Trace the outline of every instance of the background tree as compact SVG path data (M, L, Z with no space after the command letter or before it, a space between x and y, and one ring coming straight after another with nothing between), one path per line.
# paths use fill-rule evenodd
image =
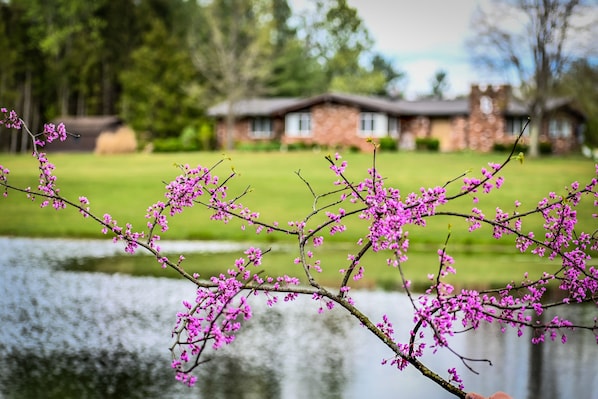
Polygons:
M576 0L502 0L489 3L488 8L479 8L472 21L473 35L469 42L472 49L473 62L503 72L510 77L514 76L521 85L521 94L528 103L532 122L529 146L529 155L538 156L539 127L546 111L546 100L552 95L563 71L570 61L587 56L587 48L579 42L580 38L592 36L587 34L592 24L596 25L595 19L584 17L592 14L587 12L589 7L594 7L590 1Z
M584 143L589 146L594 148L598 147L598 66L591 63L588 59L575 61L566 69L560 82L557 92L562 95L574 98L577 106L584 112L587 117L586 126L584 134Z
M386 90L387 77L382 70L365 66L361 63L367 57L369 49L373 47L373 42L367 29L355 9L349 6L346 0L325 1L321 0L316 0L312 8L302 14L301 19L300 33L310 52L324 68L327 80L326 90L330 90L368 94L376 94ZM380 62L375 67L381 67Z
M448 76L447 72L441 69L436 71L431 81L431 90L430 97L436 99L441 100L445 98L445 94L449 87Z
M48 2L36 0L19 0L26 11L26 16L29 21L29 32L30 38L38 46L46 64L46 74L45 78L54 83L56 102L52 105L56 108L50 110L51 114L66 115L76 113L76 107L71 107L72 99L80 97L77 101L84 101L85 89L82 93L82 81L88 79L97 60L97 53L94 49L101 46L101 40L100 29L103 23L95 14L102 1L92 2L80 0L61 0L54 2Z
M226 133L224 139L224 147L231 150L234 146L233 131L235 120L235 104L243 98L256 96L262 92L267 78L270 72L270 56L272 49L269 33L268 18L255 12L259 10L267 10L268 3L245 0L215 0L206 5L196 7L189 38L192 59L194 64L209 88L214 92L215 97L228 102L228 109L226 117Z
M143 34L141 25L144 20L143 15L147 18L148 13L139 11L133 0L122 0L120 1L106 1L98 10L98 15L104 22L101 29L102 41L103 45L101 49L100 61L101 77L101 99L95 100L101 105L94 111L103 115L109 115L118 113L117 105L122 91L119 75L122 71L130 67L131 54L140 43Z
M302 41L295 38L285 43L284 48L278 51L272 62L272 70L266 84L267 94L276 97L303 97L321 93L323 87L327 87L328 83L325 71L323 67L316 59L312 57Z
M397 69L393 66L392 61L381 54L375 54L371 61L372 69L375 73L379 73L384 76L385 84L384 89L374 94L385 96L392 98L397 98L401 97L401 85L405 77L405 73Z
M193 94L191 82L197 77L187 50L181 47L181 43L169 32L161 20L155 19L152 24L152 28L143 36L141 45L132 53L130 66L121 73L120 80L123 88L121 108L122 116L129 122L137 132L149 132L153 138L176 137L180 135L184 127L188 125L194 117L200 114L200 100Z
M296 97L313 95L320 92L322 87L326 84L326 76L323 66L310 54L305 42L299 39L296 27L291 24L292 11L286 0L272 0L272 11L271 34L273 47L272 54L271 70L265 86L268 95L276 97Z

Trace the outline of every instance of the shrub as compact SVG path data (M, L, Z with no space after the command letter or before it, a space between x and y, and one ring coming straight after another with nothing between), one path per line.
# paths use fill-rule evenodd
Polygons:
M198 131L195 127L191 126L186 126L188 127L184 128L179 138L181 143L182 148L186 151L196 151L200 149L200 147Z
M179 152L184 150L183 145L179 138L173 137L168 138L158 138L153 140L153 152Z
M135 152L137 148L137 142L135 134L133 130L126 126L124 126L119 128L116 132L102 132L96 140L95 153L98 154L107 154L130 153Z
M552 154L553 150L552 147L552 143L548 141L542 141L540 142L539 143L539 147L538 147L540 154L547 155Z
M513 148L513 144L511 143L507 143L497 142L495 143L494 143L492 148L494 152L510 152ZM522 143L518 143L515 147L515 153L519 153L520 152L526 153L528 149L528 145Z
M396 151L398 150L397 141L391 137L382 137L379 142L381 151Z
M291 143L287 144L286 148L287 148L288 151L300 151L305 150L312 149L316 147L316 145L312 143L308 143L300 141L300 142Z
M242 151L255 151L264 152L279 151L281 146L279 141L255 141L253 142L241 142L236 145L236 149Z
M440 144L439 139L430 137L425 137L421 138L416 138L416 149L422 151L437 151L439 150L439 146Z
M182 146L181 150L184 151L214 150L217 146L216 138L215 136L213 126L207 122L200 122L199 126L189 125L183 129L179 137Z

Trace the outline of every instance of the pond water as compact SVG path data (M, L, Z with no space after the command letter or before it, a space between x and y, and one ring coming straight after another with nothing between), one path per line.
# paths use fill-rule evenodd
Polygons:
M269 398L291 399L314 398L448 398L453 397L410 368L402 372L381 364L381 360L390 356L386 348L340 309L322 314L317 313L318 304L306 298L293 303L282 303L271 309L258 302L254 302L254 318L243 327L236 343L217 353L215 360L204 365L197 387L189 389L174 381L170 367L170 332L182 300L193 298L194 288L189 282L172 279L64 271L60 265L78 258L114 255L121 250L109 241L0 238L0 398ZM513 330L502 335L492 327L486 327L476 333L454 339L453 348L464 355L490 359L494 365L474 364L479 375L471 373L447 350L426 359L436 372L446 376L448 367L457 366L468 389L488 394L498 390L507 391L516 398L598 398L598 346L590 333L571 334L568 344L552 343L531 346L528 337L518 338ZM383 312L390 316L397 330L411 323L406 298L397 292L361 291L353 295L362 308L377 321ZM571 308L571 317L592 320L597 314L595 307ZM205 249L205 243L175 243L175 250ZM237 244L219 243L210 250L229 249ZM150 261L147 267L159 267Z

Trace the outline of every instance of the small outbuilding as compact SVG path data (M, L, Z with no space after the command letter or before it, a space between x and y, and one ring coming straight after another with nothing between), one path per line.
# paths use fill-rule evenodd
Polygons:
M63 152L95 152L97 140L101 133L116 132L119 128L123 126L123 122L118 116L111 115L107 116L94 116L74 117L70 116L58 117L51 122L57 125L64 122L67 132L73 135L78 135L79 137L69 136L67 140L63 142L57 141L50 143L45 147L46 151Z

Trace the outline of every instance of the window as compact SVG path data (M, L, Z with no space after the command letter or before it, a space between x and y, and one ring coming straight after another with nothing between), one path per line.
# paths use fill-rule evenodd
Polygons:
M256 117L251 120L251 137L256 139L265 138L272 138L272 119L265 117Z
M360 113L359 133L361 136L374 137L383 137L388 135L389 131L390 123L386 114L383 113L365 112ZM396 125L396 118L392 118L394 119Z
M528 120L527 118L515 117L507 117L506 122L505 133L512 135L518 136L521 132L523 128L526 124ZM524 135L529 135L529 124L524 133Z
M363 133L370 133L374 132L375 121L374 117L374 113L367 112L363 112L360 116L360 132Z
M572 133L572 128L571 123L567 120L563 118L551 118L549 121L549 136L552 138L567 138L571 137Z
M311 113L307 112L296 112L287 114L285 120L285 131L288 136L297 137L308 137L312 135L311 126Z

